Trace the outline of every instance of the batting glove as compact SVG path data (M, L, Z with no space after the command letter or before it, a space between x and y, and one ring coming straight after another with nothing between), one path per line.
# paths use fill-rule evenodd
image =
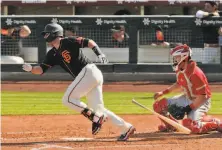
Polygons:
M24 64L22 67L23 70L27 72L31 72L32 70L32 66L29 64Z
M109 62L105 55L103 54L99 55L98 58L99 58L101 63L106 64Z

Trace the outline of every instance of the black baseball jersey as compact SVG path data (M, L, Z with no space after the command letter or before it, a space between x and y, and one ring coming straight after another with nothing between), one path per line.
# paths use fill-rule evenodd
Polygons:
M80 37L67 37L63 39L61 39L59 49L54 48L54 47L50 50L48 52L45 59L41 65L40 65L43 70L43 72L46 72L46 70L56 65L60 65L65 71L69 73L75 78L79 73L87 64L91 63L89 59L84 56L81 49L80 48L88 47L88 43L89 39L84 38Z

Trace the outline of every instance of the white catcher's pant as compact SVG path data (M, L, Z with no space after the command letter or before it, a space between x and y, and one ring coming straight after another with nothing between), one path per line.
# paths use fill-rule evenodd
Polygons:
M108 110L104 107L103 96L102 90L103 82L103 76L101 72L96 66L95 64L87 64L82 70L75 79L69 86L64 95L63 100L63 104L72 109L75 110L80 113L87 107L87 105L79 100L81 97L86 96L88 102L88 107L92 109L96 112L97 116L99 114L105 114L108 116L108 120L111 120L113 124L117 126L121 129L122 133L126 132L131 125L123 120L123 119L119 117L112 112Z
M204 103L203 103L200 107L196 109L191 111L188 115L187 117L193 120L198 122L200 124L202 123L201 120L204 114L208 112L211 106L211 99L209 99ZM184 107L191 104L192 102L192 101L188 99L185 95L178 95L168 99L168 105L171 105L176 104L176 105Z

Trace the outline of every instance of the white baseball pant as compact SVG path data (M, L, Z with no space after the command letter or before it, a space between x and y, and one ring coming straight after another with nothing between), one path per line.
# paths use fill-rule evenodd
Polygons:
M207 101L198 108L194 110L193 110L189 113L187 117L193 120L198 122L199 126L201 124L201 120L204 115L208 112L211 106L211 99L208 99ZM184 107L191 104L192 102L192 101L188 99L185 95L178 95L168 99L168 105L171 105L176 104L176 105Z
M88 107L94 110L98 116L105 114L112 123L120 128L122 132L123 133L127 131L131 125L115 114L104 107L103 96L102 90L103 82L103 77L102 73L97 67L95 64L87 64L82 70L75 79L69 86L66 91L63 97L63 104L68 107L80 113L84 110L87 106L85 103L80 101L80 100L83 96L87 97Z

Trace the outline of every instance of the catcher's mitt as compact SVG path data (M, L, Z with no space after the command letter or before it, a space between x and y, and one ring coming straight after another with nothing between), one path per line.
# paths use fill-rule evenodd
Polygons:
M184 107L180 106L178 106L175 104L171 105L168 106L168 111L175 119L180 120L184 118L185 114Z

